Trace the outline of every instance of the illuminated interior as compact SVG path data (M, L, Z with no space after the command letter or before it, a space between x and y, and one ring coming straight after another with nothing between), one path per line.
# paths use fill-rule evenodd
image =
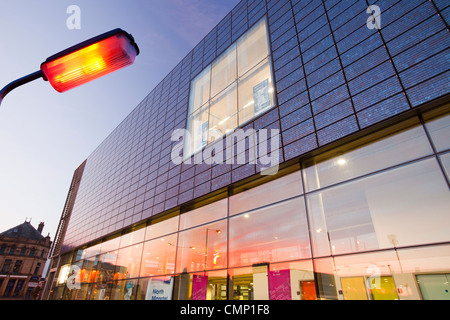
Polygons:
M146 299L295 300L335 299L348 300L392 300L447 299L449 287L450 253L448 209L450 205L449 188L449 141L450 119L447 106L439 115L424 113L424 125L416 118L407 120L390 129L386 129L310 158L283 170L271 180L237 188L228 195L215 196L203 204L164 216L94 245L74 251L62 257L63 264L53 290L54 299ZM66 284L70 264L82 270L78 289L69 290Z

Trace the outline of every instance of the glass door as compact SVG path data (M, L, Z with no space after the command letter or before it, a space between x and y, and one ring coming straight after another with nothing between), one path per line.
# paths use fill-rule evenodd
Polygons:
M428 275L416 275L416 278L419 285L422 296L424 300L450 300L450 285L449 287L450 274L432 274Z
M365 277L362 276L358 277L351 277L341 278L342 292L345 300L368 300L365 283L364 282L364 278Z
M390 276L381 276L379 277L369 277L368 280L372 292L372 296L374 300L399 300L397 293L395 284L393 278Z

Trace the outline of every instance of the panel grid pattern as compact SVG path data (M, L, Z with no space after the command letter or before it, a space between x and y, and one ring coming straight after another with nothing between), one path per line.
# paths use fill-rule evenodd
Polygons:
M173 144L171 134L176 128L185 128L188 109L190 81L253 25L266 16L269 28L277 102L274 108L247 124L244 128L263 129L280 129L280 162L290 160L386 119L446 95L450 92L450 38L449 33L450 5L448 1L412 0L408 1L388 0L375 1L317 0L308 1L290 0L242 0L218 24L149 94L88 158L75 205L64 242L64 248L69 249L84 244L251 176L259 171L259 166L247 164L237 165L173 164L170 157ZM381 8L381 29L369 29L366 24L368 16L367 7L373 3Z

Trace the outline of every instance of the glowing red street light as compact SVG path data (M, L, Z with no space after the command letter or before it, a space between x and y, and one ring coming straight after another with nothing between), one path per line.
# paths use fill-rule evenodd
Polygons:
M64 92L110 73L134 63L136 57L139 53L139 49L132 36L121 29L115 29L95 37L71 47L48 58L41 65L40 70L36 72L12 82L3 88L0 92L0 104L5 95L12 90L19 86L39 78L49 81L53 88L59 92Z

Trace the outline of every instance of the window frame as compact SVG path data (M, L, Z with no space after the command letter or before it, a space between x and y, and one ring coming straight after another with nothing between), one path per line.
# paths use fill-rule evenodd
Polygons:
M277 101L274 76L274 71L268 19L266 14L252 25L240 36L235 40L225 49L211 62L199 72L190 80L189 89L188 109L185 126L190 135L190 139L185 139L183 147L183 162L201 152L215 141L209 141L209 131L214 128L210 128L211 123L210 118L210 109L212 102L233 86L236 86L236 113L231 115L230 118L236 117L237 127L222 134L220 138L225 139L237 129L244 127L249 123L262 116L277 106ZM239 83L246 79L255 70L266 63L268 64L270 76L269 79L269 99L271 102L270 106L263 109L240 124L239 115L242 110L239 109ZM239 75L239 64L238 45L240 41L260 24L264 24L267 44L267 54L254 65L249 68L241 75ZM235 58L236 78L218 91L212 97L212 73L213 65L228 53L233 46L236 56ZM206 107L206 111L208 118L208 126L206 142L201 148L196 148L192 146L194 139L198 140L198 137L194 138L192 131L192 116L199 113L199 110ZM191 106L193 90L193 82L207 70L209 68L209 99L200 106L195 108ZM214 139L218 138L217 134L214 134Z

